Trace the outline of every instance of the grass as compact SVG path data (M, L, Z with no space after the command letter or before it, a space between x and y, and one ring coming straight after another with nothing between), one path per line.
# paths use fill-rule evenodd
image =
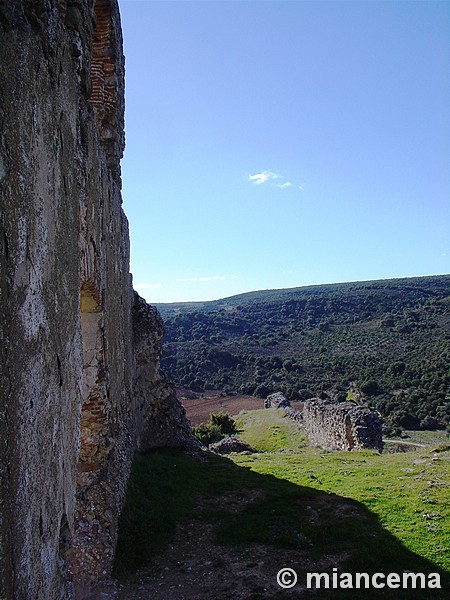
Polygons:
M372 452L330 452L314 448L297 448L295 454L278 453L267 455L234 456L233 460L238 465L248 467L260 474L268 474L294 483L355 500L375 514L383 526L400 540L406 547L450 571L450 451L435 453L439 443L445 439L445 432L409 432L411 441L430 445L417 451L395 454L380 454ZM244 430L241 435L246 440L251 436L257 448L260 443L257 436L264 435L263 426L253 427L251 419L243 422ZM278 424L285 422L286 430L291 431L290 419L276 418ZM261 421L267 430L271 416L267 414Z
M258 410L243 411L234 417L239 431L238 436L253 447L258 452L275 452L286 449L296 449L307 444L307 440L305 435L301 429L292 421L286 419L284 409L260 409Z
M136 457L120 529L116 566L116 574L139 569L150 561L170 541L178 521L196 518L196 522L213 524L216 544L253 548L252 544L284 550L287 558L296 552L305 552L312 562L319 565L331 556L336 556L341 571L356 572L441 572L444 590L396 590L364 590L364 598L448 598L450 562L450 502L448 496L450 473L450 453L446 451L434 454L427 448L403 454L380 455L372 452L329 452L304 446L304 437L292 428L293 423L274 410L239 414L240 436L260 451L252 455L232 455L231 460L213 455L204 461L195 460L176 451L156 451ZM335 590L328 596L323 589L320 598L347 598L350 593L345 590ZM242 503L242 510L230 510L229 499ZM281 444L288 444L290 452L279 452Z
M448 455L433 461L430 453L416 452L386 456L368 453L343 453L327 452L308 448L295 455L284 454L234 457L236 464L249 467L257 473L270 475L292 482L299 486L307 486L326 493L332 493L358 502L376 516L380 524L410 550L450 571L450 532L449 471L450 463Z
M450 444L450 436L445 430L425 431L404 430L404 438L389 438L401 441L407 441L413 443L431 445Z

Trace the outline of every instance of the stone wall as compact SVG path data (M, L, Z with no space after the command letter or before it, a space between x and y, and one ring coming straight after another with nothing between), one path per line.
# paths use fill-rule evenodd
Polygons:
M117 0L12 0L0 3L0 197L1 290L0 335L1 368L0 425L0 599L5 600L59 600L73 597L72 577L76 583L107 577L111 570L120 513L134 448L156 445L189 443L190 435L183 412L159 371L160 320L152 310L147 333L138 337L132 323L133 296L129 271L129 228L121 206L120 160L123 150L124 62ZM154 421L154 425L142 423L142 412Z
M350 450L373 449L381 451L383 445L382 438L382 419L378 412L348 402L340 403L335 403L328 400L310 399L304 403L302 422L310 444L329 450Z
M167 378L165 374L160 368L160 363L162 352L163 323L160 315L156 308L147 304L135 291L132 315L135 357L134 397L137 404L135 415L136 446L139 451L145 451L158 447L174 447L183 448L194 452L199 449L200 445L192 434L191 427L186 418L185 409L177 399L175 387Z

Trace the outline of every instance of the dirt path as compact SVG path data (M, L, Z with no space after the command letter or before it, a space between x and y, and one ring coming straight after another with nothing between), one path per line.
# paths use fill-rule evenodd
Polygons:
M214 524L206 522L199 515L185 522L180 523L170 544L157 558L151 566L118 582L111 582L84 596L83 600L265 600L277 599L281 600L302 597L311 593L300 582L291 590L282 590L277 582L277 572L285 566L296 570L303 569L315 571L319 568L323 570L340 564L342 557L328 555L320 564L313 562L306 551L291 550L287 551L263 545L255 545L239 547L218 545L214 540ZM237 513L262 496L262 490L251 490L243 502L241 493L238 497L231 494L203 503L201 509L223 509ZM311 508L311 520L315 521L323 508L322 503Z
M420 443L416 442L412 442L403 440L391 439L384 439L383 442L386 443L399 444L404 445L408 445L420 447L426 447L430 445L428 444Z

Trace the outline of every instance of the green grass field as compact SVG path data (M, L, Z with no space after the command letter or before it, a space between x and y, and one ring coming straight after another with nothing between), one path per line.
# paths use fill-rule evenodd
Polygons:
M248 443L258 452L276 452L282 450L296 450L307 445L307 440L305 435L301 429L292 421L286 418L285 413L283 409L261 409L257 410L242 411L235 418L239 432L238 437L243 439Z
M267 474L304 486L354 500L366 507L377 517L380 523L410 550L450 570L450 451L433 453L441 439L432 432L420 432L424 434L414 441L431 444L418 451L385 455L372 452L329 452L314 448L298 448L294 453L266 453L247 456L234 455L233 460L238 465L248 467L260 474ZM260 424L270 420L267 415L259 423L258 431L259 441L255 436L255 430L250 427L242 432L241 437L250 443L264 446L266 436ZM292 425L288 422L285 427L290 433ZM267 431L274 430L268 425Z
M237 418L241 437L257 450L256 454L234 455L227 458L212 455L201 462L176 451L159 451L137 456L120 529L116 573L137 569L148 563L168 543L178 521L193 518L215 526L215 543L228 547L258 545L286 550L287 560L291 552L305 552L315 565L325 564L330 556L335 557L341 571L369 573L441 572L443 590L364 590L364 598L448 598L450 581L450 451L432 452L433 446L406 453L381 455L373 452L329 452L305 446L305 438L293 423L276 410L243 412ZM352 591L335 589L329 596L322 590L320 598L347 598ZM226 508L230 497L237 503L242 500L244 508L238 511ZM209 504L209 499L227 497L227 502Z

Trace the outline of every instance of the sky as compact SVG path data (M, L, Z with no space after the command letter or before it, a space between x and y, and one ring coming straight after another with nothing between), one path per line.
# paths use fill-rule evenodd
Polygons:
M151 303L217 299L248 291L329 283L450 273L450 1L361 1L119 0L126 58L126 148L122 166L124 208L130 222L131 264L135 289Z

